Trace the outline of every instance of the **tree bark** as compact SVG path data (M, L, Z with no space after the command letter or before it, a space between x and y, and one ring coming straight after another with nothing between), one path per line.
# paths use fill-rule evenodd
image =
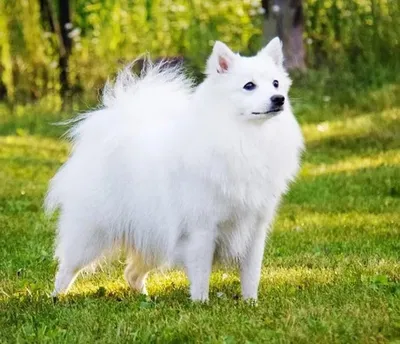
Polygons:
M58 12L58 16L51 0L39 0L42 20L45 24L49 26L49 29L57 35L59 46L59 70L60 72L59 79L61 87L60 93L64 97L68 92L70 88L68 77L69 58L72 48L72 41L68 34L70 32L67 24L71 22L70 8L70 4L69 0L59 0Z
M283 43L283 47L285 58L285 64L286 68L291 70L294 69L305 70L305 51L303 41L303 37L304 17L302 0L262 0L262 6L265 10L263 26L263 35L265 43L266 43L275 36L279 36Z
M67 24L71 23L70 0L59 0L59 19L61 39L60 44L61 47L60 52L59 67L60 65L60 74L61 94L64 96L70 89L68 77L69 62L69 58L72 48L72 41L68 34L69 33L69 29Z
M55 31L56 33L55 29L54 16L52 12L52 8L51 8L49 3L48 0L39 0L40 9L40 13L42 21L44 28L54 33Z

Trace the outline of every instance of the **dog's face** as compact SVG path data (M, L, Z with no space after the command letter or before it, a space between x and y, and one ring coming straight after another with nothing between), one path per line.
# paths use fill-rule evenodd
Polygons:
M279 38L275 38L255 56L251 57L243 57L234 53L224 44L220 42L216 42L207 64L207 74L211 78L219 101L224 103L228 102L230 107L234 109L235 115L240 116L245 119L254 120L263 120L271 118L277 115L284 110L288 102L288 93L291 82L283 67L283 60L282 45Z

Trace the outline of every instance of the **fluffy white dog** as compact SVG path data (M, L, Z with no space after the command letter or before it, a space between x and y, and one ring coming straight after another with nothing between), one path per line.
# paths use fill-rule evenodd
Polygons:
M120 73L115 84L106 86L102 108L80 117L69 133L73 143L72 155L52 179L45 206L49 212L60 209L55 257L60 261L53 295L67 291L79 271L112 249L123 248L127 253L126 280L133 289L145 292L145 279L150 270L163 266L183 266L189 279L191 300L206 301L209 294L209 279L214 261L239 264L243 298L251 300L257 297L266 234L272 221L281 197L298 171L303 142L301 131L292 113L287 94L291 83L283 67L282 43L276 37L254 57L244 57L234 53L224 43L216 42L207 63L206 79L196 88L179 69L148 65L138 78L128 69Z

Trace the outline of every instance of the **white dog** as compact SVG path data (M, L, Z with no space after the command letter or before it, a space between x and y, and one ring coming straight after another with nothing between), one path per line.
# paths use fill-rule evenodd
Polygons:
M257 299L266 233L272 221L281 197L298 171L303 142L301 131L292 113L288 98L288 92L291 82L283 67L282 45L276 37L254 57L244 57L234 53L224 43L216 42L206 68L207 78L197 88L176 68L171 69L149 65L139 78L128 69L120 73L114 86L106 86L102 108L79 118L69 133L73 143L72 155L52 179L46 201L48 213L60 208L56 251L55 255L59 262L53 295L67 291L79 271L109 251L118 248L126 250L128 256L125 278L133 289L145 292L145 279L150 270L163 266L183 266L189 279L191 300L206 301L209 294L209 279L213 262L235 262L239 264L243 298Z

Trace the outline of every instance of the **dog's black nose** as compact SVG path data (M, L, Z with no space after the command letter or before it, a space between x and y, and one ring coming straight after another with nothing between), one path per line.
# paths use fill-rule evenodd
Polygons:
M271 101L273 105L278 106L282 106L284 104L285 98L283 95L274 95L271 97Z

